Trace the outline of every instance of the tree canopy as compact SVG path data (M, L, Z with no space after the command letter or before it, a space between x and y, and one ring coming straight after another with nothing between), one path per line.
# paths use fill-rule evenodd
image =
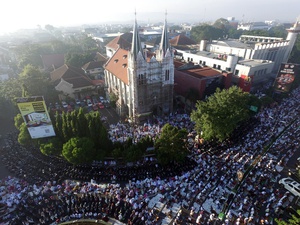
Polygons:
M199 42L202 40L215 40L223 37L224 34L222 29L206 24L202 25L193 27L191 31L191 35L192 39L198 42Z
M66 160L71 163L74 164L88 163L92 162L95 158L96 154L93 141L89 138L85 137L81 138L74 137L64 144L63 147L62 153Z
M275 219L276 223L279 225L296 225L300 224L300 210L298 209L295 214L292 214L290 219L287 220L289 221L278 220L280 219Z
M239 87L233 86L227 90L223 90L217 89L214 95L212 95L205 101L198 101L196 104L196 109L192 111L191 115L191 119L195 124L195 128L198 133L201 134L203 139L208 140L217 139L221 141L227 138L232 133L239 123L245 120L250 117L249 102L251 99L249 93L243 92Z
M176 162L180 162L184 160L188 153L187 147L186 145L187 133L186 129L179 129L169 124L165 124L162 129L160 137L155 141L155 148L156 154L158 161L162 164L166 164L170 163L174 161Z

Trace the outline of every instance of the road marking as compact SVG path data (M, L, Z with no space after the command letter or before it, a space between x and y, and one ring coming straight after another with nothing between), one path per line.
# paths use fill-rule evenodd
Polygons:
M112 118L114 116L109 112L110 111L105 108L105 110L109 113Z

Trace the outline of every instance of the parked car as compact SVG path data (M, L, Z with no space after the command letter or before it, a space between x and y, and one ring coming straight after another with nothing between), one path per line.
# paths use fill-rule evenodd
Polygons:
M284 178L279 181L279 185L280 184L286 189L294 195L300 197L300 184L291 178L289 177L285 178Z
M78 99L75 100L75 101L77 105L81 105L81 101Z
M86 102L89 107L93 106L93 104L91 100L89 99L88 98Z
M100 101L98 104L99 109L101 109L105 108L105 107Z
M67 108L68 106L68 104L64 101L62 101L62 104L63 108Z
M99 99L102 104L105 100L106 99L102 96L100 96Z
M92 107L94 111L97 111L98 109L97 103L96 105L95 103Z

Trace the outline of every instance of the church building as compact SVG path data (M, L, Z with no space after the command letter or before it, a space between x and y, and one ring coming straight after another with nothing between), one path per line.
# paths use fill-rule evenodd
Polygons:
M173 52L169 44L169 40L167 28L167 21L165 20L159 48L153 52L143 46L140 38L139 31L136 19L135 20L131 42L131 46L123 47L121 44L105 65L105 84L109 95L114 94L117 98L116 106L118 114L122 117L135 122L140 122L145 121L150 117L154 115L161 116L169 115L173 110L174 69Z

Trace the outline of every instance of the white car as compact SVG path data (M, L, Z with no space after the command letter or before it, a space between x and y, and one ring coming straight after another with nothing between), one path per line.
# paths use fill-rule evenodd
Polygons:
M284 189L285 188L294 195L300 197L300 184L291 178L289 177L285 178L284 178L279 181L279 184L283 185Z
M62 106L65 108L69 107L68 106L68 104L64 101L62 101Z
M89 99L87 99L87 104L90 108L93 104L92 101Z
M75 100L75 101L77 105L80 105L81 103L82 102L78 99Z

